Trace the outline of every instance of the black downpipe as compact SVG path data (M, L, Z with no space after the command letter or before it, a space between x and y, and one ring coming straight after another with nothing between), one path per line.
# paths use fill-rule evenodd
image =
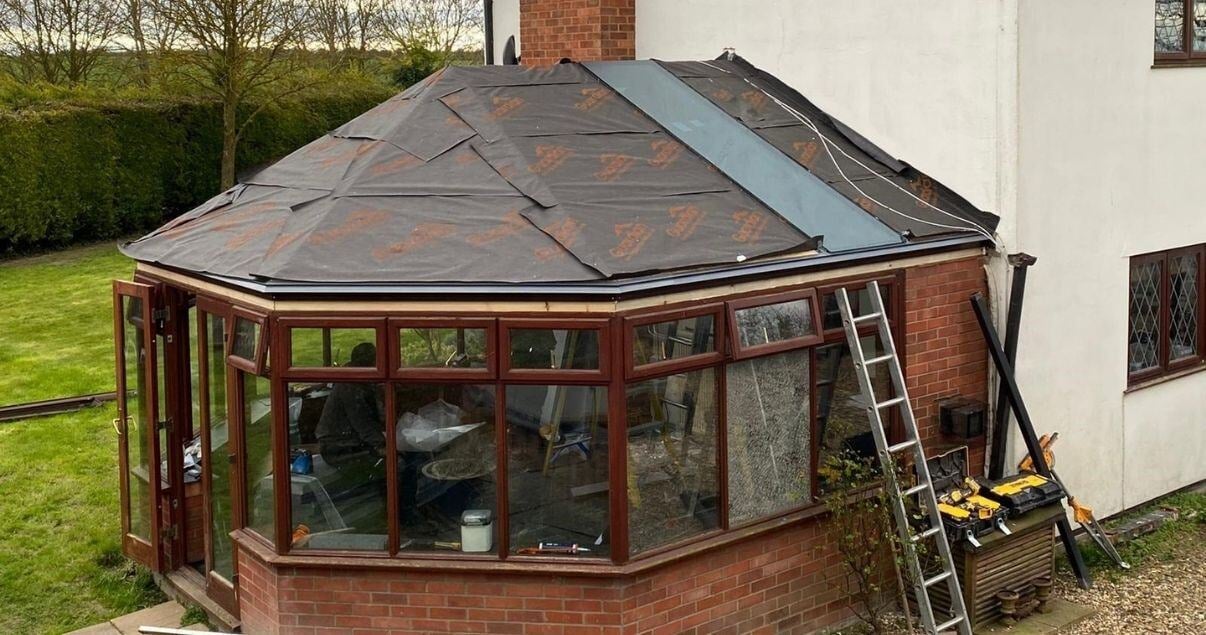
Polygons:
M484 31L485 65L494 65L494 27L493 0L484 0Z
M1053 478L1015 380L1012 366L1006 359L997 333L991 322L991 317L984 298L980 293L974 293L970 300L978 323L988 347L988 351L999 374L1013 412L1037 472L1048 479ZM1092 584L1090 574L1084 562L1071 527L1066 515L1061 515L1057 525L1063 545L1072 569L1081 587L1088 590Z
M1008 262L1013 268L1004 344L1005 357L1011 366L1016 366L1016 354L1019 336L1020 324L1028 267L1036 263L1036 258L1028 254L1020 253L1008 255ZM992 441L989 465L989 478L995 480L1004 477L1007 433L1009 410L1009 403L1004 382L1000 380L992 431Z

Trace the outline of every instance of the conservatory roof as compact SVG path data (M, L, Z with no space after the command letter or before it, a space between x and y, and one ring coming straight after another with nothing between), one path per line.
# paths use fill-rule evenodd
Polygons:
M674 275L724 275L768 264L830 258L844 261L941 245L989 240L998 220L923 174L882 151L772 77L739 58L702 62L609 62L539 66L448 67L122 249L134 259L249 286L439 285L611 285Z

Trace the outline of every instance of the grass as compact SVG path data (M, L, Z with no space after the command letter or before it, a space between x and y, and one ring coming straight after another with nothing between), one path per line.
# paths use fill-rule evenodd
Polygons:
M109 422L116 414L112 406L0 425L0 510L0 622L0 633L40 633L63 632L98 622L164 600L146 570L135 566L120 555L119 495L116 438Z
M147 571L134 565L121 555L116 437L109 422L116 416L113 405L56 416L0 424L0 633L54 633L90 625L163 600ZM0 262L0 405L112 390L113 370L110 279L130 277L133 265L110 244L76 248L52 254Z
M1206 492L1185 491L1168 496L1124 515L1121 519L1131 518L1160 507L1176 508L1180 514L1178 520L1166 523L1154 532L1138 538L1118 547L1119 554L1132 567L1130 571L1142 569L1145 565L1176 560L1184 556L1187 544L1206 545ZM1094 577L1116 580L1124 577L1130 572L1120 569L1104 552L1087 540L1079 545L1085 562ZM1061 570L1071 575L1066 559L1061 552L1059 563Z
M114 390L111 291L110 279L116 278L129 279L133 269L132 261L119 254L114 243L107 243L62 251L53 254L0 262L0 405L4 405Z

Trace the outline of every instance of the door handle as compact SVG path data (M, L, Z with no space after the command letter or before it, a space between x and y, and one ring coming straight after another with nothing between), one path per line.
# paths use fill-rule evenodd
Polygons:
M123 435L122 431L119 426L120 418L113 418L112 422L116 435L120 437Z
M115 418L111 421L117 435L118 436L124 436L124 431L119 424L122 422L122 418ZM133 416L128 416L125 418L125 422L127 425L126 429L128 430L128 425L134 422Z

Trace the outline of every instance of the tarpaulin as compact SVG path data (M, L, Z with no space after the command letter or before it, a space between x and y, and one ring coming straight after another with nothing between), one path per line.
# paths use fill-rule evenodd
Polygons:
M440 71L124 248L136 260L237 279L321 283L585 282L676 270L699 271L805 251L836 224L850 232L847 241L825 239L829 250L899 241L898 231L912 228L891 212L860 200L845 173L871 197L896 207L895 189L906 188L936 207L967 203L920 173L874 150L870 143L828 125L841 149L836 164L808 165L801 152L821 139L775 101L734 92L746 85L741 72L761 86L782 91L770 81L735 62L666 63L665 107L693 113L706 106L722 119L701 131L751 144L737 159L776 176L780 193L760 195L758 181L735 178L731 158L717 158L595 75L594 65L451 67ZM910 217L931 218L933 209L910 209ZM860 162L882 177L871 182ZM947 233L963 231L960 222L950 222Z

